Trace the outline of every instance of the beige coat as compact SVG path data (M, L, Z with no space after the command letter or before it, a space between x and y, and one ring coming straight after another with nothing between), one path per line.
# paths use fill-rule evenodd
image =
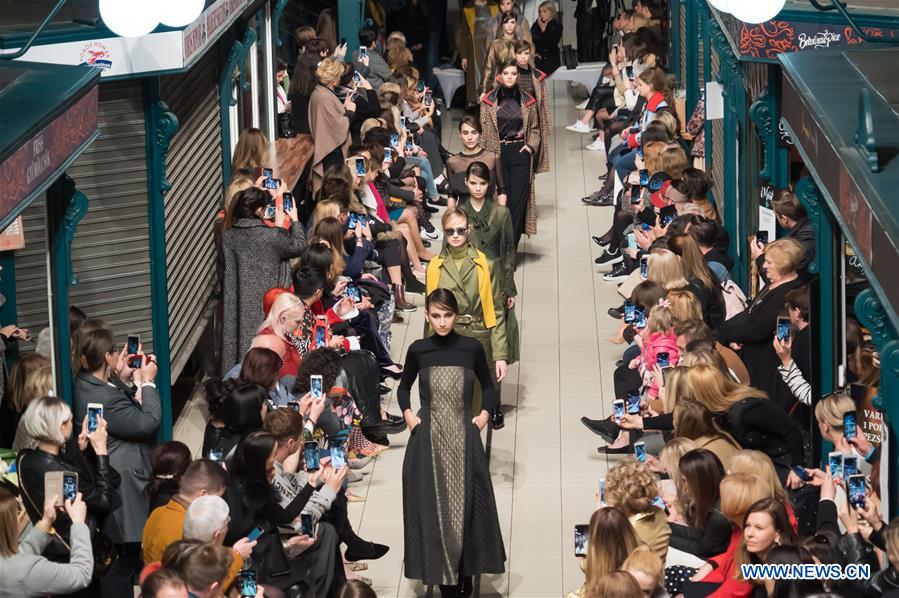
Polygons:
M339 147L345 159L350 143L349 122L344 105L331 90L321 85L317 85L312 92L309 107L309 123L314 142L312 175L313 193L320 189L324 174L323 162L326 156Z

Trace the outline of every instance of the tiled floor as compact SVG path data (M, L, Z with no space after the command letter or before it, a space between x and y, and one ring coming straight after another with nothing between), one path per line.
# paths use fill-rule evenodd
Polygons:
M522 337L522 361L512 367L503 387L503 400L507 406L506 427L492 436L491 470L508 560L506 574L481 579L481 596L556 597L578 587L583 578L573 554L573 526L590 520L598 484L607 467L606 458L595 453L600 440L577 421L584 414L596 417L609 411L613 363L622 351L604 340L614 332L616 323L604 313L607 307L620 303L614 284L601 281L592 262L599 252L589 235L603 233L611 220L611 208L585 208L579 198L598 187L597 175L604 169L603 154L581 150L589 138L565 131L563 126L574 121L575 110L564 83L553 84L555 133L551 139L552 171L536 178L539 210L538 235L522 242L523 256L517 274L519 301L517 308ZM401 471L406 435L391 436L394 447L380 457L354 491L368 495L367 502L351 505L350 516L361 536L392 546L385 558L368 564L378 597L426 596L427 588L402 577L403 549ZM401 361L409 344L421 336L423 317L421 308L394 330L394 358ZM452 152L459 149L454 122L445 124L445 141ZM392 394L390 410L397 413Z

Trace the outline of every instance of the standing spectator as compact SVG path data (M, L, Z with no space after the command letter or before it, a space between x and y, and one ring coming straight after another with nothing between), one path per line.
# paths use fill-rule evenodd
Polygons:
M309 119L309 107L312 93L317 83L316 74L316 68L321 59L318 55L310 53L301 53L298 57L291 81L288 96L291 107L293 131L297 134L311 134Z
M259 322L263 319L262 302L265 292L272 287L288 287L290 282L290 259L301 255L306 245L304 228L298 220L295 204L287 214L281 208L280 198L285 190L282 184L275 199L275 227L267 226L263 219L263 212L272 199L269 193L255 187L237 194L233 207L234 225L222 233L221 260L223 264L222 294L223 298L222 367L225 372L241 360L249 348ZM281 225L285 220L289 222L289 228L285 229Z
M365 52L367 57L367 62L361 59L359 51L354 53L354 58L358 67L359 62L365 64L368 72L365 76L375 91L379 90L382 84L390 80L392 76L392 72L386 61L379 51L378 37L378 32L372 27L363 26L359 31L359 36L360 46L365 48Z
M243 171L249 171L256 177L261 176L263 168L269 167L270 154L269 156L270 145L269 141L263 132L257 128L248 128L241 131L234 149L231 164L233 175Z
M11 408L11 412L3 416L4 439L3 446L7 445L5 441L9 432L9 438L13 438L11 446L13 451L17 452L30 446L31 441L24 429L19 423L22 415L33 400L52 393L54 384L51 365L49 359L36 353L22 355L13 366L9 380L7 399L4 403L8 403Z
M538 10L538 18L530 29L535 50L535 66L549 76L561 66L560 51L559 45L562 39L563 27L558 18L555 2L548 0L541 3Z
M807 213L794 194L790 192L780 192L773 200L772 205L777 221L787 232L786 238L795 239L801 246L801 258L795 266L795 270L803 280L808 278L808 266L815 259L816 243L816 232L812 223L808 220ZM764 262L765 247L753 236L750 241L750 250L762 276L769 282L773 282L767 274L767 266Z
M809 328L810 308L809 286L804 286L786 293L786 305L791 324L791 335L785 340L781 341L775 336L773 342L775 351L780 361L775 376L780 376L785 385L775 386L776 393L783 398L778 399L779 404L790 405L790 410L797 409L800 404L810 408L813 391L812 384L812 355L811 332Z
M352 94L347 94L342 103L334 91L339 83L344 71L343 62L328 57L320 62L316 70L317 84L311 93L309 107L309 120L310 130L315 140L314 154L312 160L312 180L313 192L317 192L320 188L325 173L329 168L341 165L346 157L350 142L350 121L356 109Z

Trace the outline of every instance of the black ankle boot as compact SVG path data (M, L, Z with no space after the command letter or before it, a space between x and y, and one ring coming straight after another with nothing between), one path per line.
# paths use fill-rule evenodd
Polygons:
M502 408L501 404L497 401L492 410L490 424L494 430L502 429L504 426L504 416L502 412Z

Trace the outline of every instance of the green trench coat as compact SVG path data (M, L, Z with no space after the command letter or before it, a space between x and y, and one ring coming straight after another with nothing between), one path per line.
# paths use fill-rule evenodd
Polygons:
M472 207L471 202L466 202L459 207L468 215L471 230L469 241L487 256L492 268L499 270L504 309L507 349L507 363L511 365L520 359L520 343L517 319L514 309L505 308L506 299L517 296L517 290L514 280L514 275L516 268L516 249L510 211L505 207L488 198L479 212Z

